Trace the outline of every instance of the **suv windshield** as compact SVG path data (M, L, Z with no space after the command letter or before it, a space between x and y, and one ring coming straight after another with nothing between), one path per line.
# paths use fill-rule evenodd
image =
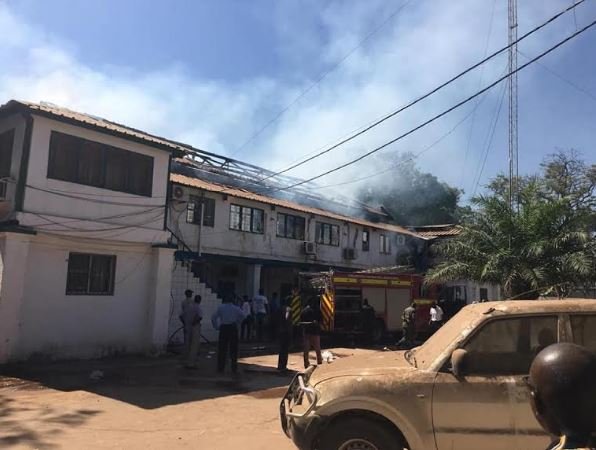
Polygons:
M414 349L411 355L406 358L411 363L416 359L416 366L423 369L427 369L444 351L451 344L455 341L461 339L474 329L481 318L478 309L464 308L448 321L440 328L422 345Z

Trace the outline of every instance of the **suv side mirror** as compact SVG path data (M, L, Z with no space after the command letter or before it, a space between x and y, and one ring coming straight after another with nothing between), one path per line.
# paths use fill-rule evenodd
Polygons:
M451 370L454 375L458 378L465 376L468 368L468 352L464 349L457 349L452 352L451 358Z

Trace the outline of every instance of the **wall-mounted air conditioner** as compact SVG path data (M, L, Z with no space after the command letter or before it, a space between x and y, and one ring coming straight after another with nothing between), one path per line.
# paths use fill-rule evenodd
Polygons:
M305 241L303 244L303 249L305 254L308 255L315 255L316 253L316 244L313 242Z
M343 255L344 259L348 260L352 260L356 259L356 253L354 248L344 248L343 251Z
M184 189L180 186L175 185L172 189L172 198L176 200L180 200L183 198L184 194Z

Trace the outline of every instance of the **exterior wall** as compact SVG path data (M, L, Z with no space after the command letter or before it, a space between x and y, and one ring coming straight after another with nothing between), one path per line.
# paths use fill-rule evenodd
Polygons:
M12 158L10 172L10 180L7 184L6 200L0 200L0 221L12 219L15 205L16 183L19 178L19 173L21 164L23 144L26 125L26 121L22 115L13 115L1 120L0 121L0 134L11 129L15 130L12 153Z
M164 242L168 235L163 231L168 175L169 154L164 151L109 135L38 116L34 116L34 123L31 141L31 146L23 208L24 212L17 216L21 224L38 227L51 232L62 231L75 236L79 230L95 230L105 228L112 235L114 229L118 228L118 240L145 242ZM54 130L154 157L153 187L152 198L56 180L47 178L50 134ZM53 223L69 223L66 227L54 226ZM108 237L100 233L97 237ZM83 231L82 235L87 237L87 232Z
M200 245L202 253L243 257L263 260L334 266L358 269L379 266L396 265L397 255L407 253L408 249L406 245L397 246L397 233L369 228L370 236L370 249L366 252L362 251L362 226L332 219L298 212L288 209L239 198L227 197L223 194L206 192L205 197L215 199L215 227L202 227L202 235ZM317 256L305 255L303 251L303 241L278 237L276 225L277 213L284 213L304 217L306 222L305 241L315 241L316 222L323 222L340 226L340 246L334 246L317 244ZM189 194L200 198L201 191L184 186L184 196L171 204L172 209L169 215L171 228L191 248L196 252L199 248L199 237L201 227L197 224L186 223L186 208ZM265 216L263 234L254 234L230 229L230 204L263 209ZM386 234L391 240L391 254L380 254L380 234ZM344 259L343 248L356 248L356 259L352 260Z
M167 342L168 316L170 305L169 295L173 250L154 248L147 244L124 244L120 242L74 241L66 237L29 236L12 233L4 233L2 248L3 265L0 294L0 362L30 358L100 357L120 352L139 352L163 348ZM116 255L115 295L65 295L69 251ZM17 246L24 240L28 245Z
M460 280L451 282L445 284L445 286L460 286L464 287L467 295L466 302L469 304L480 301L480 288L486 288L488 293L488 300L502 300L500 286L487 283L478 283L474 281L466 280Z

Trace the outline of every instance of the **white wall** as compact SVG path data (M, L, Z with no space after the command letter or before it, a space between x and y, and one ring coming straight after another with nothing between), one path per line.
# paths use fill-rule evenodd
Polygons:
M10 324L2 322L16 319L17 324L10 332L11 348L0 350L5 359L24 359L37 356L54 358L75 357L99 357L121 352L136 352L162 348L166 345L169 307L169 292L173 250L156 249L147 244L126 244L119 242L83 241L37 235L29 237L30 241L21 273L24 283L24 291L21 298L12 297L10 293L0 299L18 310L11 315L0 315L0 338L4 338ZM113 296L65 295L69 251L88 253L116 255L115 291ZM4 240L22 239L21 235L5 233ZM4 261L4 274L7 266L10 261ZM4 295L4 286L0 286L0 292ZM18 263L12 254L12 261ZM7 282L3 277L2 284Z
M26 189L23 208L26 214L17 216L23 225L37 226L41 225L47 231L65 230L69 234L77 234L72 228L94 230L102 227L112 232L116 227L130 226L129 229L120 229L119 240L142 242L155 242L164 241L168 235L163 230L166 194L167 190L169 154L162 150L120 138L38 116L34 116L34 120L27 180L27 185L35 187ZM57 131L154 157L154 166L152 198L56 180L47 178L50 136L53 129ZM61 223L67 223L68 227L51 225L51 221ZM85 221L71 222L77 219L85 219ZM72 198L72 196L83 197L83 199ZM38 189L54 191L49 193ZM163 232L156 236L156 231Z
M370 248L368 252L362 252L362 226L348 223L330 218L302 213L285 208L277 207L273 210L270 205L229 196L225 201L222 194L206 192L205 197L215 199L215 227L202 227L201 250L205 253L290 262L348 267L357 269L370 267L395 265L398 252L407 253L407 247L397 245L397 233L369 228L370 236ZM306 256L303 251L303 241L276 236L276 222L278 212L305 217L306 225L306 240L315 241L316 221L340 226L340 246L333 246L317 244L317 257ZM169 218L170 227L194 250L198 249L199 235L199 225L186 223L186 210L188 195L201 196L200 190L183 186L185 194L181 200L173 202ZM265 215L265 229L263 234L256 234L229 229L230 204L261 208ZM380 254L380 233L389 236L391 240L391 254ZM354 241L357 258L353 260L343 259L343 248L354 248Z

